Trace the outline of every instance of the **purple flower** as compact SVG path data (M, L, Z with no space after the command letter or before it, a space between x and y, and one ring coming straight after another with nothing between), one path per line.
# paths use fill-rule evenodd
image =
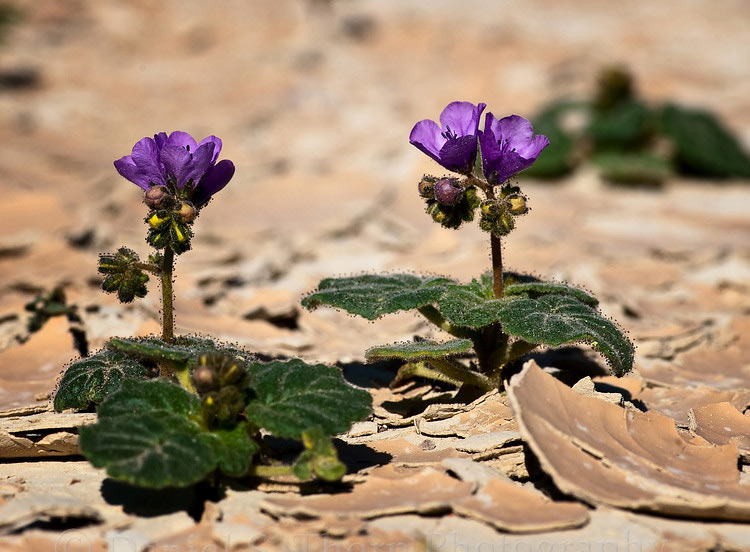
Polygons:
M497 120L492 113L486 113L485 130L479 133L479 140L482 156L483 171L488 181L498 183L504 182L519 172L531 166L544 148L549 144L549 140L543 135L533 135L532 123L517 114Z
M145 137L135 144L130 155L125 156L114 162L115 168L124 177L147 191L155 186L165 186L182 199L189 200L197 207L203 206L212 196L223 188L233 176L235 168L232 162L228 160L216 161L223 145L217 136L208 136L198 143L187 132L175 131L168 135L164 132L157 134L153 138Z
M475 106L473 103L456 101L449 104L443 111L440 116L441 127L435 122L431 120L422 120L415 125L410 134L410 143L449 170L463 174L468 174L472 171L477 153L477 140L479 120L486 104L482 103Z

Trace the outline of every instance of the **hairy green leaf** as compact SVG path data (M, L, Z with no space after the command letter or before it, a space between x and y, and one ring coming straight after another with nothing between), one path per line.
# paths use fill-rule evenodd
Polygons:
M530 282L505 285L503 297L521 296L521 295L533 298L537 298L546 295L561 295L570 296L592 307L596 307L599 302L597 298L582 289L559 283L545 282Z
M445 358L453 356L458 356L470 352L473 345L472 341L468 339L457 339L441 343L426 340L400 343L378 346L371 348L366 352L365 357L368 362L374 362L380 360L393 359L412 360L423 360L433 358Z
M446 286L444 294L438 302L438 308L441 314L452 324L472 328L481 328L495 322L497 318L496 314L500 300L494 298L492 290L492 276L483 275L480 280L475 279L467 284L455 284Z
M390 274L386 275L365 275L342 278L332 278L321 281L317 291L303 299L302 305L311 311L321 305L325 305L343 309L352 314L360 315L369 320L373 320L385 314L417 308L434 303L441 295L445 284L453 281L446 278L429 276L425 277L408 274Z
M309 365L298 359L250 364L249 369L251 376L250 386L256 394L256 398L250 400L245 413L251 423L282 437L301 438L303 432L317 425L329 436L348 430L352 422L364 419L371 411L371 397L368 392L353 387L344 380L339 369L324 365Z
M214 451L219 467L223 473L231 477L241 477L247 474L253 464L253 458L260 448L256 441L252 439L249 433L249 425L243 422L238 424L234 428L213 430L210 435L216 436L214 443Z
M501 323L503 332L532 344L560 345L565 343L588 342L608 359L615 374L619 376L631 370L633 361L633 346L617 325L604 317L594 309L596 299L579 289L557 284L531 283L511 284L506 287L506 295L499 300L491 296L491 283L484 277L468 284L448 286L444 295L437 304L441 314L452 324L472 328L481 328L497 322Z
M54 399L54 409L59 412L68 409L84 410L93 404L98 404L108 395L119 388L123 380L130 379L144 379L148 376L146 368L123 353L106 349L91 356L71 364L66 370L58 386Z
M107 347L138 357L159 362L167 362L174 365L180 365L184 366L196 356L195 352L183 346L177 345L170 345L158 338L152 337L135 339L125 339L113 338L107 343Z
M123 417L133 413L148 413L155 416L174 414L188 418L199 420L201 412L200 401L198 397L179 386L163 379L145 381L125 380L118 391L114 392L97 408L98 419Z
M528 342L555 346L569 343L586 342L605 356L608 360L614 374L620 377L632 369L634 357L634 347L618 326L592 308L572 297L561 295L543 295L537 299L527 298L517 298L500 301L495 304L497 319L501 324L505 333L521 338Z
M101 418L96 424L80 428L80 448L95 467L106 467L109 476L135 485L154 488L185 486L198 482L215 469L217 462L212 436L202 432L198 424L180 415L162 411L157 413L142 411Z

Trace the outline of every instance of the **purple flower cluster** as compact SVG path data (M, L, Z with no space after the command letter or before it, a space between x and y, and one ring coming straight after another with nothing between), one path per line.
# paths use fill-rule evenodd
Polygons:
M235 169L233 163L228 160L216 162L222 147L222 141L216 136L208 136L199 143L186 132L176 131L168 135L164 132L157 134L152 138L145 137L135 144L130 155L125 156L114 162L115 168L124 177L147 191L156 186L165 186L174 194L193 203L198 208L206 204L213 195L225 187L234 174Z
M493 184L503 183L521 171L531 166L544 148L550 143L544 135L533 135L533 128L529 121L517 115L497 119L491 112L485 115L484 130L479 130L480 117L486 105L482 103L477 105L467 102L451 102L440 115L441 126L431 120L420 121L412 128L409 142L449 170L466 175L472 174L479 146L482 158L482 170L487 181Z

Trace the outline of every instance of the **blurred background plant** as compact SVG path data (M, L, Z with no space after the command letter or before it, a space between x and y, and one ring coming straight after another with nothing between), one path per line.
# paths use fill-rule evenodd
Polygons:
M551 145L540 155L535 165L526 171L527 175L542 178L554 178L566 175L584 161L589 160L597 167L603 178L613 183L651 185L660 185L672 174L723 179L735 177L750 178L750 158L729 128L724 125L717 116L706 110L692 108L671 102L654 106L639 97L633 75L623 66L610 66L600 72L593 95L589 100L556 100L544 107L533 119L534 129L550 138Z

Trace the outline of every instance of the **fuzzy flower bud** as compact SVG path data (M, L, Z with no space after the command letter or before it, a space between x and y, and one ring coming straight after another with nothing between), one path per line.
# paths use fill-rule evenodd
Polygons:
M206 392L215 389L218 385L216 373L209 366L203 365L197 368L192 374L192 378L196 388L200 392Z
M458 203L462 198L464 190L456 178L442 178L435 183L434 188L435 199L439 202L444 205L452 206Z
M510 195L506 200L509 206L509 210L511 214L516 215L520 215L525 214L528 210L525 197L520 195Z
M488 199L483 201L480 205L480 209L483 215L491 218L495 219L501 214L501 209L497 201Z
M418 185L418 189L420 196L426 199L434 199L434 186L437 179L431 176L425 175L419 183Z
M150 209L159 209L169 204L173 197L166 186L155 186L145 191L143 201Z
M198 211L190 202L184 201L179 204L175 210L175 212L183 223L190 223L196 218Z

